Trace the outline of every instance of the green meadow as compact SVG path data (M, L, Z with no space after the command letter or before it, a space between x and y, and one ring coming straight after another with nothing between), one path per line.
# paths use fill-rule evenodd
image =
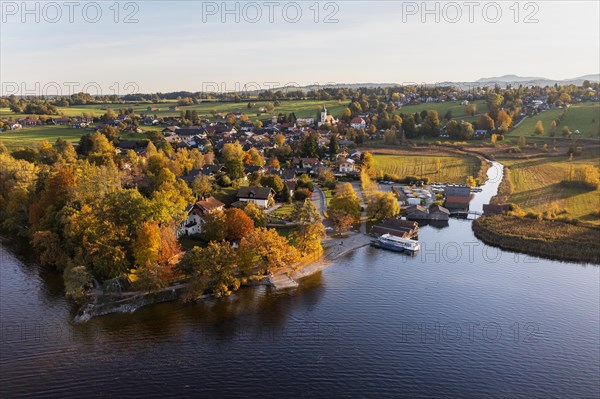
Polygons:
M397 108L396 113L410 114L419 113L424 110L434 110L438 112L440 118L444 118L447 112L451 111L453 118L462 119L470 122L475 121L478 117L471 117L465 114L465 106L460 104L463 101L448 101L450 102L436 103L423 103L416 105L406 105L400 108ZM477 110L476 114L485 113L489 110L485 101L486 100L478 100L471 102L477 104Z
M573 137L582 138L597 138L600 134L600 103L596 102L592 103L583 103L570 106L567 111L565 116L557 127L555 137L562 137L562 128L567 125L572 133L579 129L580 134L574 134ZM509 136L535 136L534 130L537 121L541 120L545 131L543 137L550 137L551 122L562 114L563 110L558 108L545 111L533 117L529 117L515 129L509 132Z

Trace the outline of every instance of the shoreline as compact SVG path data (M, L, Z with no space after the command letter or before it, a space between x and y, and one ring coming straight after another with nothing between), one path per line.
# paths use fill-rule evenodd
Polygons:
M349 232L347 237L339 238L330 236L322 243L328 246L318 258L295 269L291 266L283 269L269 277L253 280L253 283L244 284L243 288L252 288L258 286L265 286L280 290L295 288L299 286L298 280L308 277L323 270L341 257L362 247L369 245L371 238L364 234L357 232ZM103 302L90 302L81 306L73 320L74 323L84 323L95 317L118 313L132 313L143 307L155 304L177 301L188 284L184 283L154 291L136 293L129 296L124 296ZM208 293L194 300L202 301L212 297ZM341 241L345 245L340 245Z
M600 229L587 226L575 225L559 221L549 220L538 220L513 217L505 215L493 215L476 219L472 224L472 229L476 238L488 245L505 250L552 260L589 264L600 265L600 250L596 244L600 239ZM521 234L516 233L520 228Z

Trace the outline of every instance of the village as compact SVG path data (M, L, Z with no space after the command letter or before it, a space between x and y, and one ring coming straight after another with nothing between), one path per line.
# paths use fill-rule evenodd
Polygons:
M249 101L242 112L242 101L204 104L198 97L177 97L177 101L163 102L156 98L150 103L142 96L117 104L94 105L78 108L80 115L31 115L21 118L2 116L3 133L26 134L31 129L67 129L80 139L68 144L59 137L55 144L43 143L37 148L13 148L13 158L48 164L65 156L53 153L69 151L99 167L115 165L121 176L119 185L153 201L169 198L161 210L170 212L152 228L172 230L180 248L161 261L164 269L155 269L156 257L135 256L139 243L133 241L130 250L135 265L124 261L122 268L95 273L105 288L117 285L119 292L160 289L181 281L203 282L189 298L206 294L227 295L242 284L261 283L277 288L297 287L297 279L319 270L331 261L362 246L371 245L412 254L418 251L419 226L448 227L450 218L476 219L483 215L505 214L512 209L507 202L492 204L473 210L469 206L474 193L481 191L490 162L480 148L504 148L508 152L521 152L526 146L520 136L518 146L498 145L530 119L560 110L563 120L571 107L588 106L598 97L597 86L587 83L580 87L522 87L514 88L486 87L465 91L453 87L368 89L327 89L309 94L314 100L284 99L299 93L261 93L261 102ZM103 101L83 94L52 101L11 97L4 99L15 114L34 111L55 112L70 101ZM224 283L222 273L202 275L202 259L224 251L253 258L232 261L233 269ZM150 276L175 267L174 275L155 282ZM563 133L563 139L573 143L580 131ZM278 258L277 245L291 256ZM470 141L474 143L472 153L461 149ZM312 112L304 111L305 104L312 104ZM554 137L559 123L547 134ZM144 230L134 232L146 239Z

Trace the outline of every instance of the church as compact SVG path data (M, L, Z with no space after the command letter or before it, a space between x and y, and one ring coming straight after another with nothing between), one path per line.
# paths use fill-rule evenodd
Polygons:
M317 126L319 127L323 125L324 124L328 124L333 125L337 124L338 120L336 119L331 115L329 115L325 105L323 105L318 119L317 122Z

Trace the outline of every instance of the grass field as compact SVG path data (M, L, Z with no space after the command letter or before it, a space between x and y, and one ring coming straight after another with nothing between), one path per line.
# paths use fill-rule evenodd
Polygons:
M465 183L467 176L477 176L479 171L480 165L477 159L468 156L452 155L392 155L374 154L375 168L384 172L397 175L400 177L410 176L427 177L434 182L457 183ZM440 171L436 173L436 160L439 159L441 163Z
M568 175L570 168L576 168L585 165L599 166L599 160L597 151L588 151L570 161L567 156L543 157L528 159L498 159L504 164L510 167L513 186L513 193L509 196L509 201L522 207L525 211L544 212L554 206L566 211L565 215L569 217L600 224L600 219L595 214L600 208L600 191L588 191L581 189L564 187L559 183Z
M79 141L80 137L88 132L83 129L73 129L63 126L49 126L43 126L27 127L22 129L10 131L0 132L0 142L10 149L18 147L36 146L43 141L54 143L59 137L69 141Z
M181 112L188 110L197 112L201 118L213 119L211 112L214 108L218 113L241 112L246 114L253 120L264 118L282 113L288 114L294 111L297 117L305 117L309 116L315 118L323 105L325 105L329 113L335 116L340 116L343 109L347 106L347 102L340 103L336 100L329 101L307 100L292 100L290 101L281 101L280 105L276 107L274 111L263 113L259 118L257 115L259 108L266 105L268 103L263 101L255 102L255 105L249 109L246 102L235 103L231 102L207 102L186 106L179 106L179 111L172 111L168 108L176 104L174 102L155 104L140 103L139 105L131 104L104 104L86 105L71 107L62 107L58 108L59 112L69 116L78 116L85 112L92 113L96 116L100 116L106 112L104 108L110 108L114 110L125 108L133 108L136 113L148 115L156 115L160 117L171 116L179 116ZM28 116L24 114L14 114L7 107L0 110L0 117L9 117L20 118ZM158 109L155 111L147 111L149 105Z
M600 133L600 103L589 103L577 104L569 107L565 116L556 129L556 137L562 137L562 128L567 125L572 133L578 129L581 134L574 134L573 137L584 138L597 138ZM544 112L536 116L527 118L523 123L509 133L509 136L535 136L534 131L537 121L541 120L545 130L543 137L549 137L552 121L560 116L563 110L559 108L555 108Z
M461 101L450 101L452 102L436 103L424 103L416 105L407 105L397 109L395 113L413 114L416 112L420 112L424 110L436 110L441 118L443 119L448 110L450 110L453 118L459 118L470 122L475 120L478 118L467 116L464 112L465 106L461 105ZM473 102L477 104L477 114L487 112L488 109L485 100L477 100Z
M0 142L8 148L12 150L18 147L38 146L41 142L46 141L52 144L60 137L68 141L74 142L78 142L80 137L91 132L85 129L72 129L64 126L46 125L41 126L27 127L19 130L0 132ZM122 139L143 139L147 137L143 134L126 134L120 133ZM160 130L160 128L154 127L148 130Z

